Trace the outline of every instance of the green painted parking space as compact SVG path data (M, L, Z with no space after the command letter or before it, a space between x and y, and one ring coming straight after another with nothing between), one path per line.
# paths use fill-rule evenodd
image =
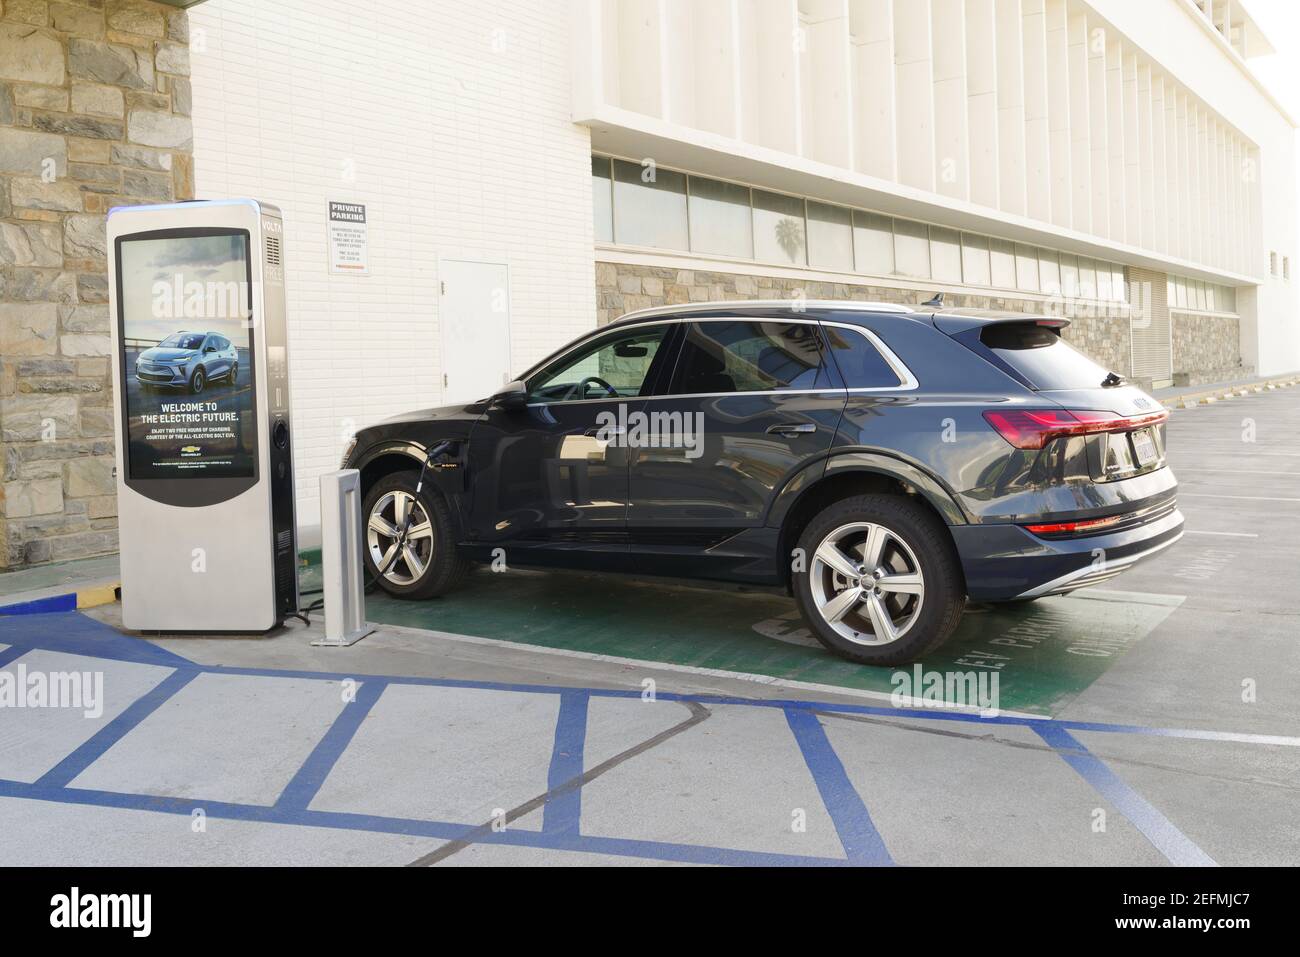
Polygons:
M1052 716L1099 677L1134 643L1153 631L1183 601L1181 596L1090 590L1016 606L971 606L953 638L923 662L920 685L914 670L866 666L843 660L821 648L803 627L792 600L778 594L693 587L607 575L510 569L499 574L483 569L471 574L460 588L439 599L421 602L399 601L377 591L367 595L366 618L374 622L654 663L760 676L891 695L897 688L896 673L905 671L910 683L901 689L934 705L970 705L959 687L926 687L928 674L996 674L1000 709ZM319 588L318 552L302 570L302 589Z

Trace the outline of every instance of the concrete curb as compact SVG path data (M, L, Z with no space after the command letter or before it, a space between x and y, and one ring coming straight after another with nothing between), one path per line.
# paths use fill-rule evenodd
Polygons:
M117 601L121 582L114 579L79 584L70 592L66 586L22 592L0 598L0 616L39 614L86 609Z
M1163 399L1162 403L1167 410L1174 411L1189 409L1199 406L1279 389L1293 387L1300 383L1300 374L1293 373L1285 376L1240 385L1222 386L1212 389L1188 393Z

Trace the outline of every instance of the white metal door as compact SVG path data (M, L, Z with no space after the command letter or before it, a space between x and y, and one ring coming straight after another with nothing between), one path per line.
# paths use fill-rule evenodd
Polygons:
M443 404L468 402L487 397L498 391L510 378L509 320L510 316L508 269L507 264L443 259L439 264L441 285L439 313L442 340Z

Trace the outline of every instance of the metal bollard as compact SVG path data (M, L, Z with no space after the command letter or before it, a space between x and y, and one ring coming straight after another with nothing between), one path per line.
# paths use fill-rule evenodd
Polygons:
M316 646L349 646L372 632L375 628L364 620L364 595L361 550L363 546L359 470L347 469L324 474L320 479L323 591L325 619L325 636L310 643Z

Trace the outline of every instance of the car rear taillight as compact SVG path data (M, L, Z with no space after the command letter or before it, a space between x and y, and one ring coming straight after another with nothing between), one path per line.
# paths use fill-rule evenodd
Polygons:
M1042 535L1076 533L1093 530L1116 524L1125 519L1123 514L1109 517L1079 521L1028 525L1022 526L1032 533Z
M1162 423L1168 418L1168 412L1164 410L1146 415L1125 417L1113 412L1088 410L1015 410L984 411L983 416L1006 441L1016 448L1030 450L1042 449L1048 442L1061 437L1109 432L1121 432Z

